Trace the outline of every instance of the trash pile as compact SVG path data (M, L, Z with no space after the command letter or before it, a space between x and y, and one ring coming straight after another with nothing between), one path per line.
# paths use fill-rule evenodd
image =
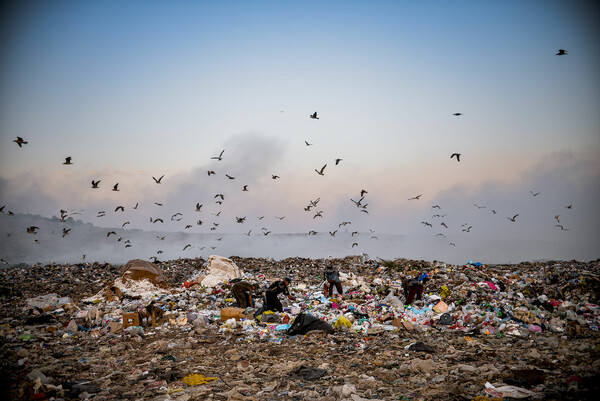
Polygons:
M0 324L3 399L34 399L93 400L126 399L185 400L196 399L233 400L404 400L595 399L600 371L600 283L600 262L557 261L498 265L469 262L463 266L399 259L392 261L370 259L364 255L337 259L312 260L303 258L271 259L210 256L209 260L191 259L152 263L135 259L122 267L104 264L54 265L1 270L2 317ZM282 312L265 309L265 293L273 282L289 276L291 299L281 296ZM242 280L254 285L253 306L239 309L231 287ZM325 294L324 266L333 265L338 270L344 294ZM422 286L423 293L407 305L407 279Z

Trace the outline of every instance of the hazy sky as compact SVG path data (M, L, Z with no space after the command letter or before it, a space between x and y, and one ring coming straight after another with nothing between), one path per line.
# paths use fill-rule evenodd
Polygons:
M0 205L13 212L58 216L60 208L82 213L73 217L105 227L118 227L127 220L132 228L209 233L216 221L216 232L260 235L262 227L275 233L319 231L324 242L343 220L353 222L340 230L424 236L453 248L485 238L502 240L529 239L600 251L600 213L600 84L599 7L595 1L534 1L322 1L318 2L244 1L17 1L2 5L0 19ZM363 201L368 215L349 200L359 200L361 188L368 191ZM368 252L368 236L348 253ZM308 212L303 208L319 197L319 205ZM29 143L20 148L13 141L18 135ZM217 192L226 195L222 205L214 203ZM148 217L162 218L166 223L151 224ZM98 189L91 189L91 180L102 180ZM181 221L170 221L177 211L183 214ZM117 205L124 205L126 212L113 212ZM202 212L194 212L196 202L203 204ZM556 57L558 49L565 49L569 54ZM323 177L314 172L326 164ZM74 165L61 164L70 155ZM224 149L222 161L212 160ZM449 156L461 152L460 162ZM165 175L159 186L152 180ZM118 181L120 192L110 191ZM242 225L234 218L247 216ZM308 118L317 110L319 120Z

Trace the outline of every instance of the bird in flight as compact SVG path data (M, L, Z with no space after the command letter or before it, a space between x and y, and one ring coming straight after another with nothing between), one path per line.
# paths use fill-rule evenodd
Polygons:
M245 216L241 218L240 217L236 217L236 222L239 223L244 223L246 219L246 216Z
M23 138L22 138L18 136L17 135L17 139L12 141L16 143L17 143L20 148L21 148L23 144L28 144L28 142L23 140Z
M225 174L225 175L228 179L233 180L236 178L227 174Z
M472 204L479 209L486 208L486 206L480 206L476 204Z
M452 114L455 116L460 116L463 114L459 112Z
M282 220L287 216L285 216L279 217L275 216L277 219Z
M213 157L211 157L211 159L215 159L219 161L223 160L222 159L222 156L224 152L224 150L222 150L219 156Z
M154 177L152 177L153 179L156 183L157 184L161 184L161 180L163 179L164 175L161 176L161 177L157 179Z
M100 188L98 186L101 180L96 181L92 180L91 182L92 186L92 189L96 189Z
M66 161L62 163L65 165L72 165L73 163L71 162L72 158L73 157L66 157L65 160Z
M359 245L357 244L359 243L354 242L352 245L352 248Z
M437 208L437 209L441 209L439 205L434 205L430 208L432 209Z
M209 177L212 173L212 175L216 174L214 171L210 170L207 172L208 174Z
M440 225L445 226L443 227L448 228L448 226L444 223L446 222L442 222Z
M163 206L163 204L162 203L154 202L155 205L159 206Z
M418 195L414 197L407 199L410 200L419 200L422 195L421 193L420 195Z
M131 223L128 221L127 221L122 224L122 228L126 225Z
M119 184L118 183L114 185L112 189L112 191L119 191L118 186Z
M364 197L364 195L368 193L366 190L362 189L361 188L360 196L363 197Z
M280 178L278 175L273 175L272 173L272 179L274 180Z
M37 230L40 228L35 226L31 226L27 228L27 233L33 234L37 234L37 233L36 229Z
M111 235L116 235L116 232L115 231L111 231L107 233L107 237L109 237Z
M200 212L203 205L202 205L198 203L197 202L195 210L196 212Z
M508 219L512 222L515 222L516 217L520 215L518 214L514 215L512 218L508 217L506 218Z
M451 156L451 158L456 156L457 162L460 162L460 158L461 154L459 153L453 153Z
M457 246L453 243L449 243L450 246Z
M324 169L326 168L327 164L326 164L319 170L315 169L315 170L317 173L318 174L322 176L324 175Z
M118 206L115 208L115 212L117 212L119 210L124 211L124 207L122 206Z
M559 49L557 53L554 55L560 56L567 55L568 53L568 51L563 49Z
M319 117L317 117L317 112L315 111L314 113L310 115L310 118L313 119L319 119Z
M313 216L313 220L314 219L317 217L323 217L322 214L323 211L319 211Z
M245 233L245 235L250 236L250 234L252 230L251 231L250 229L248 233Z
M307 146L311 146L314 145L310 143L305 140L306 147Z
M338 158L336 159L335 160L335 165L337 165L344 159Z
M439 236L446 237L443 233L440 233L436 234L436 236Z
M139 202L137 203L136 204L133 208L133 209L137 210L138 206L139 206Z
M360 233L357 231L353 231L351 234L352 238L354 235L358 235Z
M192 225L187 225L183 228L186 229L192 228Z
M261 217L257 217L259 221L260 220L264 219L264 216L259 216Z
M432 227L432 224L428 223L429 222L422 221L421 224L423 224L429 227Z
M187 244L183 249L184 251L192 246L191 244Z
M572 209L572 204L568 204L570 205L565 206L565 208L570 209Z
M560 223L559 217L561 216L559 215L557 215L553 217L558 221L556 222Z
M242 191L248 191L248 185L244 185Z
M154 219L152 222L153 224L157 222L165 223L164 222L161 218L156 218L158 219Z
M195 223L198 225L202 225L203 224L202 220L199 220Z
M338 230L337 230L333 231L334 232L329 231L330 236L334 237Z
M473 227L471 226L470 226L466 229L462 229L462 231L469 232L471 231L469 230Z
M223 199L224 201L224 195L222 194L217 194L213 197L215 198L220 197L222 201Z
M540 192L534 193L534 192L530 190L530 192L534 197L540 194Z
M556 225L555 226L555 227L559 227L561 230L566 231L571 230L569 229L565 229L562 225L558 224Z

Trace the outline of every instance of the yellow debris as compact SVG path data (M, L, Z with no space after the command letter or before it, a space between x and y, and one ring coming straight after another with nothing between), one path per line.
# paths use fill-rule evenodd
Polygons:
M186 384L191 385L197 385L206 384L210 382L211 381L220 379L217 377L207 377L203 375L199 374L190 374L182 379Z

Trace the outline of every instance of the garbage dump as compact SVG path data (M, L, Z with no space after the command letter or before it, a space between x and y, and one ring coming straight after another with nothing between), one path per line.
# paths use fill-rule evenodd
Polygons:
M600 262L554 261L502 265L472 264L459 265L402 259L382 260L363 256L321 260L290 258L282 260L212 256L208 259L182 259L160 262L131 261L124 266L94 263L17 267L0 270L1 319L0 323L2 399L25 400L112 400L116 399L191 400L451 400L596 400L600 379L600 305ZM238 308L230 287L241 280L254 284L255 307ZM282 312L265 309L265 293L288 277L290 298L279 294ZM339 270L344 292L325 296L323 270L329 264ZM406 291L422 288L422 293L413 293L409 304ZM409 279L418 285L405 287Z

